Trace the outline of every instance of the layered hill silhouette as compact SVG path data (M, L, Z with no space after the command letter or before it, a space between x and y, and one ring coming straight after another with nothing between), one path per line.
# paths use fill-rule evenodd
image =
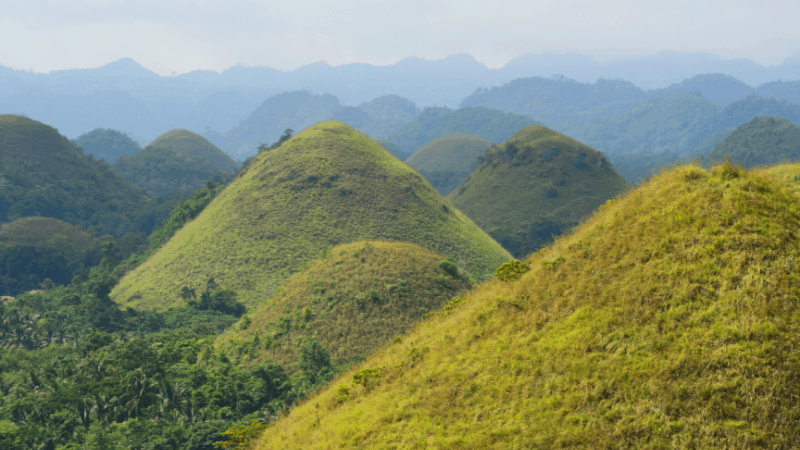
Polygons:
M460 186L448 196L456 207L463 211L515 256L522 257L552 242L553 236L557 236L577 225L608 200L630 187L608 162L603 154L575 140L542 126L528 126L506 141L487 150L477 170L468 176Z
M437 311L454 297L464 293L472 284L460 274L456 263L415 244L402 242L360 241L335 246L326 255L311 262L308 268L292 276L272 299L249 312L243 321L218 338L216 345L241 365L253 365L265 360L282 365L290 373L298 371L297 362L301 345L314 342L329 350L333 365L350 364L367 356L399 335L407 332L428 313Z
M220 287L236 291L241 302L251 307L266 299L292 274L299 271L322 252L339 244L366 239L412 242L446 257L452 257L469 276L479 280L486 279L498 265L510 258L509 254L461 212L454 208L419 175L368 137L339 122L322 122L301 132L275 149L261 152L243 175L226 187L195 220L187 224L143 264L123 278L110 295L122 307L165 309L186 303L178 294L183 286L199 290L213 276Z
M795 190L768 171L746 172L727 163L707 171L695 165L677 167L610 202L585 223L521 263L504 267L499 278L474 290L458 305L441 313L342 376L264 431L255 449L427 447L446 448L667 448L790 448L800 443L800 429L794 425L800 401L794 393L800 388L795 350L800 342L799 304L800 289L795 268L800 249L796 233L800 218Z
M784 160L797 161L800 157L800 127L783 118L769 116L767 117L758 117L738 127L733 133L720 143L707 155L710 160L720 161L726 156L731 160L746 167L775 164Z
M486 150L492 146L491 142L477 136L461 133L454 133L433 140L418 150L412 155L405 159L406 164L413 168L423 175L440 194L446 195L454 189L471 173L478 167L477 157L483 155Z
M175 129L161 135L145 147L145 149L172 150L178 154L190 157L198 156L203 158L212 164L221 172L233 172L239 167L231 158L216 146L203 137L190 131L182 129Z
M123 155L132 155L141 150L141 146L127 135L117 130L101 128L97 128L89 132L83 134L72 141L76 145L84 150L84 153L92 154L95 158L104 160L110 164Z
M114 174L107 164L84 154L82 150L52 127L25 117L14 115L0 115L0 222L9 222L22 217L33 216L52 217L86 229L92 227L100 233L120 236L131 231L148 233L169 213L170 205L151 201L144 191L137 190L129 182Z
M398 146L390 142L384 140L378 139L373 137L373 140L383 147L385 149L397 157L402 160L406 159L410 154Z

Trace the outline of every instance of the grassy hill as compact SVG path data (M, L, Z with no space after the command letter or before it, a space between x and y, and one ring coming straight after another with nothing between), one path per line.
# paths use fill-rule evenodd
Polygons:
M168 216L172 203L150 199L145 192L134 188L129 182L114 174L109 165L83 153L81 149L48 125L21 116L11 115L0 115L0 222L10 222L22 217L33 216L52 217L86 229L95 228L100 233L120 236L130 232L143 232L147 234L164 218Z
M440 137L430 142L405 159L406 164L413 168L423 175L440 194L446 195L454 189L471 173L479 166L477 157L483 155L486 150L492 146L491 142L477 136L461 133L455 133L450 135Z
M145 189L150 195L164 197L169 195L172 190L176 188L185 194L189 194L202 187L219 172L218 168L201 156L189 156L179 153L167 148L146 146L146 148L131 156L123 156L114 162L112 168L117 175L130 181L135 187Z
M97 128L81 135L72 141L76 145L84 150L84 153L92 154L95 158L105 160L108 164L112 164L115 160L123 155L132 155L141 150L141 146L127 135L117 130L101 128Z
M720 143L708 154L708 158L714 160L722 160L726 156L737 163L750 167L757 165L770 165L786 159L796 161L800 158L800 127L785 119L771 116L769 117L758 117L738 127L733 133Z
M161 135L145 147L145 149L167 149L188 157L198 156L203 158L212 164L221 172L233 172L239 167L231 158L216 146L202 136L187 130L181 129L175 129Z
M447 257L452 257L475 279L486 279L499 264L511 256L463 214L437 193L422 177L369 138L341 123L322 122L299 133L276 149L261 152L243 175L226 187L195 220L189 222L143 264L123 278L110 295L122 307L165 309L186 303L178 294L184 286L200 290L210 277L215 277L220 287L236 291L244 304L251 307L268 298L285 280L323 252L339 244L366 239L413 242Z
M463 211L514 255L522 257L552 242L552 236L560 234L577 225L609 199L614 197L629 186L607 161L603 154L579 142L542 126L529 126L519 131L508 140L487 150L477 170L466 178L459 188L448 195L456 207Z
M796 349L800 343L800 280L795 269L800 252L796 231L800 223L797 190L769 171L745 172L728 164L707 171L691 164L662 173L635 190L609 203L571 234L562 237L524 261L531 269L517 280L494 280L472 291L455 309L444 311L332 382L329 386L265 430L255 449L400 448L795 448L800 442L800 397L800 369ZM800 175L800 165L791 167L794 176Z
M239 365L257 364L265 360L282 365L290 373L296 372L300 346L315 341L329 350L334 365L350 364L368 355L400 334L410 331L427 313L438 310L452 298L463 293L472 284L461 277L454 262L446 261L442 256L412 243L371 241L361 241L336 246L325 255L311 262L308 268L292 276L273 298L247 314L246 318L217 339L216 344Z

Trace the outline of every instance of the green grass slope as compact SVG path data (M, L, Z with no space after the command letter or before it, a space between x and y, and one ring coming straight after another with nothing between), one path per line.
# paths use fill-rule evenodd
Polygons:
M301 132L276 149L260 153L245 173L220 193L196 219L188 223L143 264L120 280L110 296L123 307L164 309L185 304L178 292L184 285L201 291L209 277L215 277L220 287L237 291L241 302L250 307L264 300L287 278L325 250L339 244L366 239L412 242L457 261L476 279L486 279L497 265L510 258L509 254L461 212L454 208L419 175L372 140L347 126L336 122L322 122Z
M796 269L800 254L798 198L784 182L765 171L747 173L728 164L707 171L690 164L663 173L606 205L572 234L562 237L526 260L530 270L515 281L494 280L472 291L461 304L421 324L414 331L332 382L329 386L265 430L255 449L390 448L488 448L650 448L796 448L800 443L800 355L800 277Z
M482 155L492 146L490 142L478 136L461 133L454 133L433 140L405 159L406 164L413 168L423 175L440 194L446 195L453 190L471 173L479 166L477 157Z
M145 147L145 149L170 149L177 153L191 157L196 156L202 157L214 165L221 172L234 172L238 166L231 158L216 146L203 137L190 131L182 129L175 129L161 135Z
M117 235L140 231L149 233L155 225L158 215L153 208L157 208L143 191L135 189L129 182L114 174L108 165L92 158L52 127L24 117L13 115L0 115L0 222L10 222L22 217L39 216L56 218L83 228L97 227L99 232Z
M551 242L552 238L577 225L607 200L614 197L629 186L598 151L543 126L530 126L522 129L505 142L486 151L477 170L468 176L457 190L448 194L455 206L464 212L514 255L522 257Z
M732 161L746 167L775 164L785 159L796 161L800 158L800 127L783 118L768 116L770 117L758 117L738 127L733 133L720 143L707 155L710 160L722 160L725 155Z
M333 247L326 256L314 260L307 269L292 276L273 298L247 314L241 323L218 338L216 345L238 364L259 363L265 360L282 365L290 373L296 372L300 344L315 341L328 349L335 365L350 364L357 358L363 358L398 335L410 331L427 313L438 310L452 298L464 292L472 284L459 275L456 264L416 244L401 242L359 241Z

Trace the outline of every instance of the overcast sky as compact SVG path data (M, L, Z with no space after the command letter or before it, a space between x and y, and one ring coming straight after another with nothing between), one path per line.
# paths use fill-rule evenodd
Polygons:
M385 0L199 1L161 0L112 1L102 0L0 0L0 65L39 72L75 68L95 68L127 56L160 75L178 74L200 69L220 71L239 64L289 70L323 59L334 66L355 61L384 66L412 56L436 60L455 53L469 53L489 68L499 68L514 57L527 53L580 53L601 61L631 56L648 56L662 51L709 52L724 58L749 58L764 66L779 64L788 56L800 50L800 1L794 0L491 0L426 0L392 1Z

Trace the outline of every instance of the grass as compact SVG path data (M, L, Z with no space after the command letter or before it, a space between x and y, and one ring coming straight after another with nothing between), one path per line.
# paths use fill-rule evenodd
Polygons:
M145 149L169 149L186 156L201 156L213 164L221 172L234 172L238 166L231 158L216 146L203 137L190 131L182 129L175 129L161 135L145 147Z
M405 160L406 164L415 169L427 179L441 195L446 195L454 189L471 173L479 166L477 157L483 155L485 151L492 146L490 142L477 136L461 133L455 133L434 139Z
M797 238L800 215L796 186L789 186L778 173L800 174L800 166L745 171L727 163L707 171L694 163L664 170L638 188L604 204L590 219L525 260L531 269L516 281L493 280L469 292L460 305L436 315L396 342L385 347L267 429L255 449L388 448L652 448L796 448L800 443L800 357L796 351L800 342L800 242ZM358 373L378 367L381 373L364 384Z
M144 263L123 278L111 293L111 298L123 307L165 309L186 304L178 293L184 285L201 291L209 277L215 277L220 288L236 290L241 302L250 308L267 299L287 279L325 251L337 245L365 239L412 242L446 257L451 257L475 280L487 279L496 267L511 258L509 254L469 219L438 194L422 177L366 136L339 122L322 122L301 132L276 149L260 153L245 173L234 181L194 220L188 223Z
M372 241L359 241L334 247L326 255L311 262L308 268L292 276L272 299L249 312L239 323L217 339L216 344L236 363L247 366L267 360L283 365L290 374L297 371L296 363L299 356L299 343L315 340L329 349L335 365L347 365L358 361L400 334L407 332L428 313L436 311L470 287L471 283L460 276L452 262L448 273L448 263L442 256L411 243Z
M630 187L608 162L604 155L589 147L543 126L534 125L522 129L506 141L487 150L477 170L467 177L457 189L448 195L455 205L482 227L516 257L521 258L552 242L553 238L579 224L607 200L615 197Z

